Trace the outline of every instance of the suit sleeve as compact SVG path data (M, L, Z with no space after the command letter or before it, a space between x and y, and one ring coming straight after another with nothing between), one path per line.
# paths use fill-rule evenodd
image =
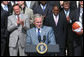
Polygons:
M27 36L26 41L26 45L30 45L32 43L31 38L30 31L27 31Z
M28 16L26 14L26 19L25 19L23 28L26 32L30 27L30 25Z
M9 32L12 32L17 29L18 25L17 27L17 24L14 24L10 18L9 16L8 18L8 24L7 28Z
M54 32L52 28L50 28L48 36L50 46L51 45L56 45L55 37Z

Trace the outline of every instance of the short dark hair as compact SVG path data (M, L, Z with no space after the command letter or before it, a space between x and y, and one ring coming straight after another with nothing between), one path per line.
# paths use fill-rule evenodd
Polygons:
M53 5L53 9L52 7L53 10L55 6L56 7L59 9L60 9L58 5Z
M69 3L70 5L70 1L64 1L63 5L65 3Z

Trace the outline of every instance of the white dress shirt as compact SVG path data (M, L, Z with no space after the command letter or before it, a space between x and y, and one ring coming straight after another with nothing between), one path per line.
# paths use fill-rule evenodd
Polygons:
M26 4L28 8L30 8L31 2L32 1L26 1Z
M59 15L55 16L53 13L54 20L56 25L57 26L59 18Z
M46 3L44 7L41 3L40 5L43 10L43 12L46 8L47 4Z
M66 17L68 17L70 12L70 9L67 11L64 10Z
M36 28L36 33L38 36L38 28ZM42 27L41 29L40 27L40 35L41 33Z
M8 11L8 6L3 4L1 4L2 8L7 11Z

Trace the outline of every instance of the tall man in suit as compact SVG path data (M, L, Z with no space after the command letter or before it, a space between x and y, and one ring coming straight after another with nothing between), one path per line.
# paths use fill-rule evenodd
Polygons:
M6 46L8 34L7 33L7 22L8 18L7 20L8 14L7 12L3 10L3 12L1 9L1 56L3 56L7 54L5 52L7 47Z
M10 34L7 30L8 17L9 16L11 15L13 10L12 11L12 6L8 4L10 3L7 1L2 1L1 4L1 11L4 13L6 13L3 15L3 19L4 18L6 19L3 21L7 21L3 24L5 24L5 31L6 31L5 35L8 35L4 38L6 38L6 48L4 56L5 55L9 55L9 49L8 51L9 46L8 48L9 38L9 34ZM5 14L6 14L6 18L5 15Z
M83 27L82 29L80 32L75 32L74 35L74 44L73 42L74 46L74 56L83 56ZM80 5L78 9L74 12L76 12L76 17L77 21L81 22L82 26L83 26L83 1L79 1Z
M47 17L45 20L45 21L44 25L51 26L53 29L55 34L55 38L60 47L60 54L59 52L58 56L64 56L65 54L64 53L65 49L66 37L66 18L63 18L62 14L60 13L59 12L59 7L56 5L55 5L52 10L52 13L48 16Z
M14 14L8 17L8 28L7 26L8 31L12 34L10 34L9 43L9 48L10 56L17 56L19 50L19 55L21 56L25 56L26 55L24 51L25 44L26 40L25 41L26 37L26 29L27 31L30 27L28 15L22 14L20 10L21 10L19 5L17 4L13 6Z
M38 14L35 14L34 19L34 25L36 26L27 31L27 34L26 45L32 45L30 44L37 45L39 42L39 38L40 40L39 35L41 37L41 41L43 41L45 35L46 37L45 43L48 45L56 45L56 43L53 29L52 28L47 26L43 26L43 19L42 15ZM33 56L32 54L31 56ZM35 55L34 54L34 56L35 56Z
M63 16L63 18L66 18L67 23L66 21L67 27L67 31L66 29L67 33L67 38L66 42L67 40L66 47L66 48L68 51L67 55L70 56L74 55L73 54L72 51L73 53L73 46L72 48L73 44L73 38L72 34L73 36L72 25L75 20L76 20L74 16L75 15L73 11L70 7L70 1L64 1L63 6L63 11L62 9L61 13Z

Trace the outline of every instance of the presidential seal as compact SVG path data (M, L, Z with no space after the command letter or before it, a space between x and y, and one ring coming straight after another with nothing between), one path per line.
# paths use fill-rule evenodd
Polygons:
M42 42L40 43L36 46L36 50L39 54L43 54L47 52L47 48L48 49L46 44Z

